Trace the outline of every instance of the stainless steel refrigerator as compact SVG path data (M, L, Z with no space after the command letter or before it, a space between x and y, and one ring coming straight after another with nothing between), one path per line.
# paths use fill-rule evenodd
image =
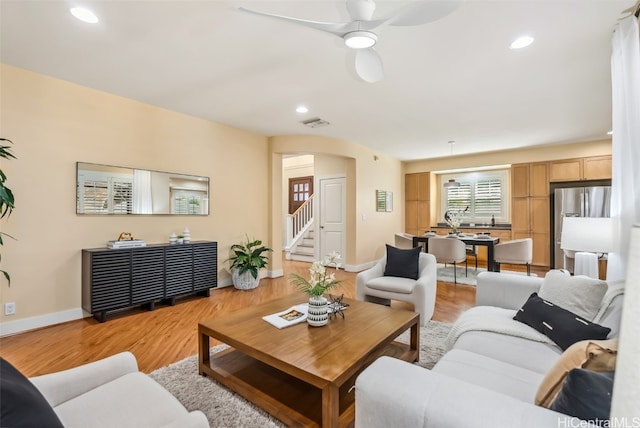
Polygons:
M557 269L564 267L564 253L560 246L562 227L562 218L571 216L576 217L610 217L610 207L611 189L610 185L597 185L599 186L559 187L555 188L553 192L552 225L553 231L552 250L554 254L552 259L554 262L553 267Z

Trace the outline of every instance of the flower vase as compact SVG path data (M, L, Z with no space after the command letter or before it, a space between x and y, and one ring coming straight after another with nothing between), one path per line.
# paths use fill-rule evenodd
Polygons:
M319 326L323 326L327 324L328 320L328 303L327 299L323 296L310 296L308 306L308 313L307 320L308 324L315 327Z

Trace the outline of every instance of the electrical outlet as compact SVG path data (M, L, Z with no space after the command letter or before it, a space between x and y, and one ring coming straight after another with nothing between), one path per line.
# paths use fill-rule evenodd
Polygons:
M8 302L10 303L5 303L5 307L4 314L8 316L9 315L14 315L16 312L16 306L15 302Z

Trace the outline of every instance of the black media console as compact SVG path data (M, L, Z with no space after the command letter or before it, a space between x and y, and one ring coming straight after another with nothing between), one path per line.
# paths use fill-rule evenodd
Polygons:
M185 244L155 244L144 247L117 249L98 248L82 250L82 306L84 310L91 313L100 322L106 321L106 312L145 304L150 310L154 310L156 301L166 301L173 306L176 297L189 294L208 296L211 288L217 287L217 242L209 241L198 241Z

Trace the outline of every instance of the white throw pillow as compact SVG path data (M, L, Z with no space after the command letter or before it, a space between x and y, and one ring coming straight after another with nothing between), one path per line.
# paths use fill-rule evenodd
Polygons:
M606 282L581 275L575 276L570 276L566 271L558 270L552 270L547 273L538 293L539 297L576 314L592 322L598 313L603 297L606 292L608 287Z

